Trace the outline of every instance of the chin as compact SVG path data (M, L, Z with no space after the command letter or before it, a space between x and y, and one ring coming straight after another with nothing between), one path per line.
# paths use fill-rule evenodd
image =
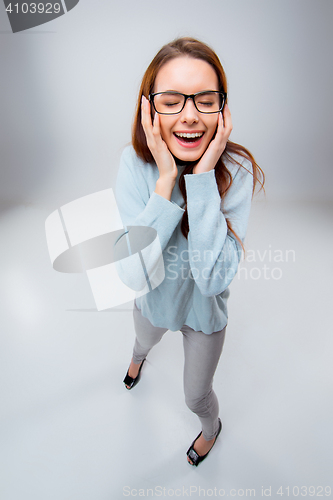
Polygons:
M204 153L204 151L198 151L196 152L192 151L188 151L182 152L184 151L179 151L173 150L175 151L171 151L176 161L179 160L182 162L187 162L189 163L194 162L198 162Z
M205 142L206 143L202 143L199 147L195 148L190 148L182 147L177 144L171 143L167 144L170 150L174 157L184 162L198 162L201 158L207 149L209 144Z

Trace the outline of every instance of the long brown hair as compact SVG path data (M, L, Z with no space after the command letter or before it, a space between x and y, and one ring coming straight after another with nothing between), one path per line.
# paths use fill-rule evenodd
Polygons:
M149 163L154 162L153 157L147 145L146 137L141 122L141 99L143 94L146 98L152 93L156 77L161 67L169 61L181 56L186 56L205 61L211 65L214 69L218 78L219 90L223 92L227 92L227 80L224 70L218 57L212 49L207 45L193 38L187 37L179 38L168 44L164 45L154 58L147 69L143 77L139 93L132 131L132 143L135 151L140 158ZM238 144L228 141L225 149L218 161L215 167L215 173L218 189L221 199L225 195L232 184L232 176L226 166L224 161L227 160L239 165L248 170L231 155L236 154L247 159L252 163L253 171L253 188L252 197L254 193L257 182L262 186L259 191L263 188L265 180L264 173L258 165L250 152L244 147ZM181 230L185 238L188 236L189 228L187 209L186 189L184 175L192 173L195 163L186 165L179 179L179 186L185 202L185 210L181 224ZM231 222L226 219L228 229L236 238L244 251L243 243L232 228Z

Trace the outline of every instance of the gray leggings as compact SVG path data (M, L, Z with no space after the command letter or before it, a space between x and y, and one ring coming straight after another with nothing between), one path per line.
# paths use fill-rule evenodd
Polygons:
M208 441L214 438L218 431L218 418L219 406L217 397L212 387L214 374L222 351L225 337L226 327L223 330L215 332L209 335L200 331L196 331L184 324L180 330L183 335L184 357L185 357L184 368L184 385L185 401L190 410L198 416L201 422L203 437ZM139 364L147 355L151 348L159 342L164 334L168 329L166 328L154 327L149 320L142 316L141 312L134 301L133 315L136 337L133 352L133 359L134 363Z

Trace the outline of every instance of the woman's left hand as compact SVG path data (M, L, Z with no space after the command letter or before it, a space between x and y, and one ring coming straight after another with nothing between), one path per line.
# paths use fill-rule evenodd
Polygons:
M200 160L194 168L193 171L194 174L200 173L207 172L214 169L216 164L218 160L222 154L226 146L227 142L232 130L232 125L231 114L228 105L226 104L223 110L223 119L222 117L222 113L219 112L217 129L215 137L210 143L208 147Z

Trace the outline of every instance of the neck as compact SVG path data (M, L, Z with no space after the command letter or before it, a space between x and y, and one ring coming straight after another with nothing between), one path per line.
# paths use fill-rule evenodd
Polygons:
M177 165L183 167L183 166L190 167L194 168L194 167L198 162L198 160L194 161L185 161L180 159L173 155L173 157Z

